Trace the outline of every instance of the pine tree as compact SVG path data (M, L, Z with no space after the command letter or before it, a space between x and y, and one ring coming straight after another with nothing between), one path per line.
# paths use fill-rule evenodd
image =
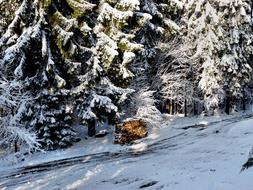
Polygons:
M114 105L127 90L122 89L113 85L107 75L102 59L105 55L98 56L96 53L96 39L97 35L94 28L97 20L94 9L98 6L85 1L80 2L71 0L61 1L34 1L24 0L16 13L15 17L0 41L1 53L1 68L3 68L3 76L11 80L18 80L25 83L25 87L22 92L30 92L33 98L26 106L26 112L20 120L27 126L31 128L37 132L43 146L48 149L53 149L59 147L65 147L77 140L76 134L71 127L73 120L77 117L81 118L82 123L94 128L98 120L103 122L110 114L113 121L117 118L118 108ZM90 130L89 134L94 135L95 131Z
M20 123L36 132L44 148L51 149L67 146L78 140L72 126L76 119L83 125L88 127L88 135L93 136L96 132L96 128L104 122L115 123L119 119L121 111L120 107L133 90L127 88L137 73L134 65L143 61L146 65L153 56L154 48L152 32L158 38L162 35L174 33L174 29L177 25L169 19L166 10L174 4L158 4L154 1L114 1L54 0L33 1L29 0L24 0L17 11L12 21L0 39L1 66L3 77L11 81L15 80L25 83L21 93L31 93L31 100L25 104L25 110L20 119Z
M227 88L229 94L233 100L232 104L237 106L240 100L244 98L243 92L248 88L248 85L251 79L252 68L251 67L251 60L253 47L252 44L253 36L251 12L252 2L243 0L245 1L239 1L221 2L219 6L222 12L223 23L222 28L224 37L222 53L219 64L219 68L222 72L223 78L223 83Z
M241 95L243 90L250 81L251 69L249 63L252 46L251 42L252 36L250 15L251 11L250 1L202 1L186 1L185 6L185 13L182 21L183 21L185 27L183 31L185 36L183 42L185 45L181 51L185 51L190 58L188 62L191 62L201 69L198 72L200 77L197 79L199 88L202 90L204 102L207 110L214 110L223 106L226 98L226 91L229 90L229 94L235 98Z
M199 87L202 91L204 96L204 101L206 104L206 109L211 110L217 108L220 102L223 97L223 93L222 88L220 85L221 78L221 74L217 67L217 58L220 45L216 29L219 25L219 17L216 9L210 3L210 1L190 1L186 3L186 12L184 16L183 20L186 24L185 30L186 36L184 39L187 47L182 47L187 51L188 56L192 59L191 63L196 64L198 68L202 68L198 70L200 76L198 80L199 80Z
M25 0L21 1L12 0L7 3L1 2L1 15L4 19L0 22L0 61L1 83L0 108L9 117L15 117L13 126L36 133L43 147L49 149L68 146L78 140L77 135L72 126L76 121L88 128L88 136L96 135L97 128L105 122L114 123L127 117L135 117L144 118L149 122L154 119L160 118L156 98L162 94L162 99L177 99L181 112L192 112L194 108L193 103L203 101L207 111L213 111L224 106L225 101L230 97L235 107L244 97L251 79L252 36L251 1L247 0L218 1L204 0L179 1L175 0L164 1L146 0L105 0L101 1L69 0ZM10 92L3 93L7 83L14 86ZM13 98L19 103L14 106L7 104ZM21 88L15 87L19 83ZM15 8L19 7L13 15ZM152 117L156 113L158 117ZM2 123L6 122L6 116Z
M21 121L22 115L26 112L26 108L27 102L31 100L31 97L29 93L23 93L21 88L25 87L23 83L15 80L9 81L6 79L1 78L0 81L0 135L1 139L0 142L0 146L11 148L15 143L15 150L19 144L20 145L25 144L28 148L29 151L37 150L40 149L40 145L38 141L37 135L30 129L23 126L23 122Z
M155 76L152 82L152 88L156 89L156 95L159 99L161 106L161 110L165 111L165 107L173 104L173 109L169 108L171 113L176 111L175 107L177 107L177 112L182 113L184 112L187 116L187 109L195 101L195 90L194 77L196 73L194 73L194 66L189 62L188 57L184 51L182 51L183 46L182 43L182 38L183 36L181 24L181 18L183 15L184 5L184 1L169 1L168 4L162 4L162 12L164 16L161 19L165 26L165 34L157 41L156 50L157 50L154 62L155 62L154 66L150 69L154 72L150 74Z

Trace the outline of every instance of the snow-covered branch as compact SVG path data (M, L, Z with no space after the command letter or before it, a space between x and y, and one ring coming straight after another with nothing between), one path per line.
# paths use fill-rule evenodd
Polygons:
M11 81L5 79L0 80L0 106L1 110L0 115L0 133L1 139L0 144L7 144L16 142L20 144L25 144L29 150L39 149L40 145L38 141L36 133L30 129L26 128L25 124L22 121L23 114L27 111L26 104L31 101L31 97L26 93L22 93L23 84L15 80Z

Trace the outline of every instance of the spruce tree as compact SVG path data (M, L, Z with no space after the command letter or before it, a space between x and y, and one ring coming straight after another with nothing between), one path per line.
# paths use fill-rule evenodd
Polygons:
M104 122L115 123L121 116L120 108L133 90L127 88L131 83L132 79L140 75L135 66L139 63L145 63L138 66L139 70L148 70L145 66L151 63L155 46L153 37L158 38L174 32L176 25L170 18L168 10L172 10L173 2L158 3L154 1L113 1L109 0L103 1L63 0L47 0L39 1L23 0L12 21L4 31L0 41L1 69L2 77L10 81L16 80L24 84L21 93L27 93L31 94L31 99L25 103L25 110L20 119L21 126L31 129L37 133L43 147L50 149L67 146L78 140L75 132L72 127L73 123L77 121L88 128L88 135L93 136L96 132L96 128Z
M223 83L232 99L231 104L238 107L241 108L240 102L244 97L244 91L247 91L249 82L250 82L252 73L252 64L251 62L253 46L252 45L253 36L251 12L252 2L243 0L244 1L239 1L221 2L219 5L220 10L223 14L221 15L222 19L222 32L224 36L222 52L222 56L218 65L219 69L222 71L223 79Z
M34 1L24 0L16 13L15 17L0 41L1 53L1 66L3 77L13 80L25 81L25 86L23 92L29 91L32 95L32 101L26 103L26 107L27 111L22 115L21 122L27 127L31 128L37 132L42 145L48 149L53 149L59 147L65 147L77 140L76 135L71 126L72 123L76 117L80 118L84 124L90 128L94 128L98 120L103 122L110 114L113 122L117 116L118 108L114 105L126 91L113 85L108 77L101 61L104 56L99 57L96 52L97 35L94 30L97 20L97 15L94 9L99 6L82 0L82 2L70 0L62 1ZM95 131L89 130L90 136L94 135Z
M227 94L238 101L238 97L242 97L242 91L246 88L250 81L251 71L250 62L250 58L252 55L252 36L251 5L251 1L206 1L203 0L199 1L186 1L185 6L185 12L182 21L184 23L183 38L184 47L182 49L189 57L189 62L199 68L198 75L201 76L197 79L198 87L202 90L203 98L207 110L212 111L223 107Z

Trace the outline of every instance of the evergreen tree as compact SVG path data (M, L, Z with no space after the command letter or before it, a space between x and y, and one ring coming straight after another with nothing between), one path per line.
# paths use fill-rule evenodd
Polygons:
M217 108L221 108L225 101L226 97L226 90L228 89L232 97L241 97L243 89L245 88L250 81L251 72L250 61L252 45L252 31L251 24L252 26L251 13L251 1L207 1L201 0L199 1L186 1L185 6L185 13L182 20L185 26L183 31L185 36L183 42L185 45L181 51L185 51L190 58L189 61L197 67L201 68L198 72L200 77L197 79L199 88L202 90L204 102L207 110L214 110Z
M232 104L238 105L239 101L245 98L243 92L247 90L249 82L250 82L252 73L251 62L253 46L252 45L253 36L251 12L252 2L243 0L245 1L239 1L221 2L219 6L220 10L223 12L222 17L223 18L222 23L222 32L224 36L223 47L222 52L222 56L218 65L220 70L222 71L223 79L223 83L229 92L229 94L233 100Z
M98 5L84 1L80 2L71 0L61 1L34 1L24 0L16 13L15 17L0 41L1 49L1 67L3 70L3 76L11 80L17 80L25 82L25 87L22 92L29 91L32 95L32 100L26 104L26 111L20 120L27 126L38 132L38 136L43 146L48 149L52 149L58 147L65 147L77 140L76 134L71 127L71 125L76 115L82 119L82 123L94 128L97 120L104 120L109 115L116 118L118 109L114 104L119 99L121 95L125 94L126 90L114 86L106 75L105 69L100 62L104 56L99 57L96 53L96 34L94 28L97 20L97 16L94 10ZM94 135L95 131L90 131L89 135Z
M127 102L126 114L125 117L135 117L140 118L147 122L151 126L157 126L162 119L161 113L158 109L161 100L159 99L160 89L158 89L160 80L159 72L160 62L158 61L161 54L161 49L160 45L161 41L166 41L173 38L179 34L179 30L180 28L177 23L179 20L181 12L183 8L183 3L179 1L170 1L163 1L159 2L155 1L140 1L140 12L135 13L137 18L143 15L143 19L147 22L137 22L142 24L140 28L136 33L136 38L137 42L143 44L143 48L140 52L140 56L136 57L135 61L130 65L135 74L135 76L130 86L135 91Z
M252 53L252 2L248 0L233 0L229 1L207 0L189 0L184 1L172 0L167 1L143 0L103 0L99 1L89 0L34 0L12 0L7 2L1 1L1 10L0 37L0 70L1 74L0 97L0 108L4 114L1 125L6 122L7 117L14 118L9 124L25 130L35 132L44 148L51 149L68 146L78 140L77 135L72 126L77 121L88 128L88 136L96 135L96 128L105 122L114 123L127 117L145 118L150 124L152 120L159 120L161 114L157 109L158 100L162 94L162 99L177 99L181 112L194 111L194 102L204 102L207 111L213 111L224 106L225 101L231 98L231 103L236 107L245 98L252 75L251 63ZM12 88L5 92L6 84L10 84ZM20 103L11 104L12 99Z
M135 66L139 63L144 63L137 67L141 70L146 70L145 64L150 64L150 58L154 58L153 54L155 45L153 37L158 38L174 32L176 25L170 18L168 10L172 9L174 1L159 4L154 1L128 1L124 0L112 1L56 0L47 0L39 1L23 0L12 21L0 39L0 48L2 76L11 81L15 80L24 83L21 93L27 93L31 94L31 99L25 103L25 110L19 122L26 128L30 128L36 132L43 146L48 149L67 146L78 140L72 126L76 119L89 128L88 135L93 136L96 132L96 126L102 125L105 120L113 124L119 119L121 111L120 107L133 90L127 88L135 75L139 75Z
M40 149L40 145L38 141L37 135L30 129L23 126L23 122L21 120L22 116L26 111L26 106L27 102L31 100L31 96L28 91L27 93L22 93L22 88L25 87L23 83L15 80L9 81L6 79L1 78L0 83L0 140L0 146L11 148L15 144L15 149L20 145L24 144L27 145L29 151L31 150Z

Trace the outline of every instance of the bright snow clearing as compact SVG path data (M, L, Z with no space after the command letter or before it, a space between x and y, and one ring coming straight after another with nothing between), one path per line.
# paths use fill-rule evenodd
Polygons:
M113 152L106 150L106 152L72 158L68 158L63 160L53 161L39 165L37 163L29 168L18 169L10 168L0 171L0 188L7 189L63 189L108 190L115 189L119 190L140 189L154 189L177 190L193 189L196 190L252 190L252 184L253 168L240 172L243 165L246 161L253 144L253 120L252 116L246 116L243 120L239 117L230 118L223 121L215 123L209 121L210 124L193 125L190 127L181 127L174 125L170 127L164 127L151 133L149 137L134 145L128 149L119 147ZM47 154L42 155L46 160L50 160L52 156L46 158Z

